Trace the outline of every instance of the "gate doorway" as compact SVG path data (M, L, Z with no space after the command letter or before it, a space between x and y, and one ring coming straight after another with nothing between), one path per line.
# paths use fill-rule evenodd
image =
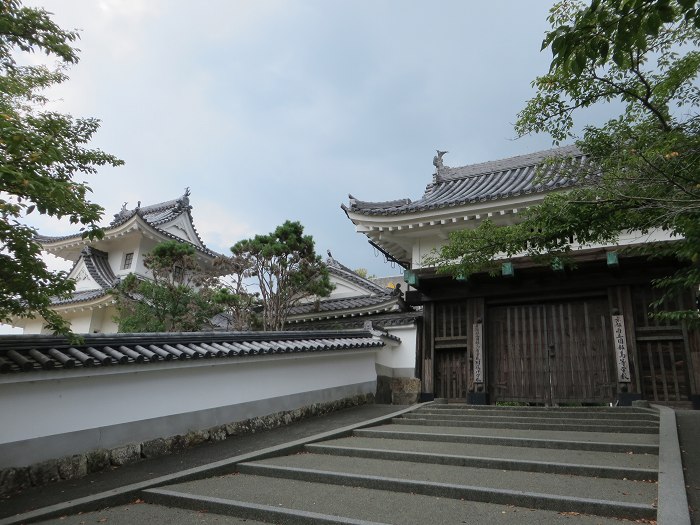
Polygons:
M614 367L608 298L599 297L565 302L508 306L494 306L488 309L488 339L490 374L490 390L493 401L535 402L549 405L574 402L600 403L613 401L616 377Z

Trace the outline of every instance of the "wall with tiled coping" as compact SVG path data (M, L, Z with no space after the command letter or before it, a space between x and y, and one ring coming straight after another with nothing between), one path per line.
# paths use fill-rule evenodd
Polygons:
M180 452L186 448L198 445L206 441L217 442L234 436L268 430L306 418L325 414L345 408L374 402L374 395L370 393L357 395L339 400L322 403L316 403L299 408L221 425L202 430L191 431L184 435L177 435L135 443L131 443L111 449L98 449L79 454L44 461L25 467L0 469L0 497L9 496L32 486L40 486L60 480L78 479L90 473L147 459Z
M87 369L57 370L0 376L0 411L3 423L0 427L0 487L43 483L50 479L75 477L106 466L158 454L160 449L174 450L206 440L220 440L242 428L265 428L345 405L373 399L376 388L375 349L252 356L242 359L184 361Z

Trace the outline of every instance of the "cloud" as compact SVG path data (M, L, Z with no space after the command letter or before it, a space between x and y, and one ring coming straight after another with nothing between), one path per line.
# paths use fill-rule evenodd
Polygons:
M434 148L449 149L447 163L454 166L506 157L549 146L546 138L512 141L515 116L531 93L530 80L547 69L548 56L539 52L550 1L501 0L483 3L448 0L435 4L412 0L333 2L318 0L217 0L196 4L182 0L36 0L35 5L45 5L63 27L81 27L81 62L69 71L70 80L50 93L60 111L103 119L93 144L126 160L125 167L100 169L98 176L86 178L94 191L93 200L106 207L108 220L124 201L150 203L175 198L191 186L194 220L208 246L225 251L238 239L269 231L287 219L300 219L318 241L320 251L331 247L335 257L376 274L388 273L339 208L349 192L368 201L420 196L431 176ZM55 229L53 224L41 223L41 228Z
M193 222L200 236L208 247L213 250L226 255L230 254L229 248L239 240L251 237L257 233L264 233L256 230L249 224L245 218L235 213L235 205L226 206L214 200L194 197L193 199Z

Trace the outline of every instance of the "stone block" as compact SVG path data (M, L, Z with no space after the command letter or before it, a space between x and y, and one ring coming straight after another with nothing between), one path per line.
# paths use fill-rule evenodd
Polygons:
M392 378L387 376L379 375L377 378L376 394L378 402L383 404L387 404L391 403L391 386ZM358 398L358 403L360 403Z
M232 422L225 425L226 431L228 436L235 436L240 434L243 433L243 425L239 422Z
M158 438L146 441L141 444L141 455L145 458L159 457L170 453L172 441L169 441L163 438Z
M104 470L110 466L110 458L109 451L104 449L98 449L89 452L86 454L87 464L87 468L88 472L98 472Z
M222 426L213 427L208 430L209 436L209 440L213 442L223 441L223 440L227 439L227 435L226 426L222 424Z
M400 393L392 393L392 405L410 405L418 403L419 393L412 393L402 392Z
M186 436L180 435L176 435L165 439L168 448L172 453L176 453L184 450L187 446L187 441Z
M78 479L87 475L88 471L88 463L87 456L82 454L78 455L68 456L58 459L58 473L61 479L69 480L72 479Z
M29 466L29 475L33 486L34 485L39 486L59 480L58 465L58 460L48 460Z
M109 456L111 464L118 466L120 466L136 462L141 458L141 449L140 444L133 443L111 449Z
M196 446L207 441L209 438L209 432L205 430L199 430L197 431L191 431L186 434L185 439L186 443L188 447Z
M31 481L29 473L29 469L25 467L26 468L9 468L0 470L0 496L8 496L19 492L31 486Z

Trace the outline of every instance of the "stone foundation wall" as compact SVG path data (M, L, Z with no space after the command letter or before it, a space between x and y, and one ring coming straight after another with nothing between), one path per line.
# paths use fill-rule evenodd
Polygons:
M377 389L376 398L378 403L401 405L409 405L417 403L419 401L421 386L421 382L418 378L400 377L391 377L379 375L377 378Z
M280 412L201 430L191 431L186 434L159 438L137 443L132 443L116 448L94 450L84 454L80 454L44 461L24 468L9 468L0 470L0 497L11 495L32 486L39 486L62 480L78 479L90 473L104 470L113 466L119 466L150 458L176 453L207 441L216 442L235 436L268 430L307 418L322 415L345 408L374 403L375 397L372 393L358 395L331 402L316 403L293 410Z

